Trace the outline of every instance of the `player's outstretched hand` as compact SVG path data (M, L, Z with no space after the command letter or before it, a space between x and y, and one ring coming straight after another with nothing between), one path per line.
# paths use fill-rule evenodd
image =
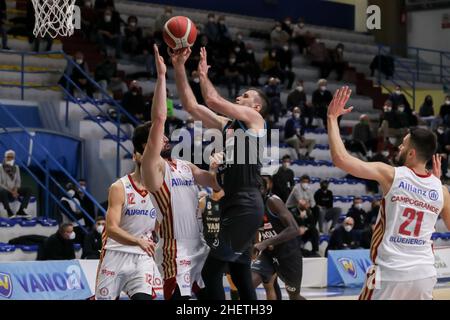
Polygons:
M342 115L349 113L353 110L353 106L346 109L345 107L350 97L352 92L350 88L348 86L344 86L336 91L333 98L328 107L328 116L330 116L334 118L336 118Z
M207 52L204 46L200 50L200 60L198 66L198 71L199 75L207 75L208 71L210 67L207 62Z
M174 67L179 66L184 66L184 65L189 58L192 52L191 48L189 47L185 48L182 48L182 49L171 52L169 54L171 58L172 64Z
M153 257L154 256L155 244L153 241L151 241L144 239L139 239L138 242L139 247L146 252L149 256Z
M435 154L434 156L433 154L432 163L433 164L432 171L433 175L437 177L439 179L441 179L442 174L441 167L441 162L442 156L439 154Z
M267 249L267 243L266 245L265 241L260 241L262 242L259 242L254 245L254 249L258 252L255 253L258 255L263 252L263 251Z
M158 48L156 44L154 44L154 54L156 67L158 76L165 76L167 69L164 60L162 56L160 56Z
M212 171L216 172L219 167L223 162L224 153L222 152L218 152L220 153L216 153L209 157L210 163L210 171Z

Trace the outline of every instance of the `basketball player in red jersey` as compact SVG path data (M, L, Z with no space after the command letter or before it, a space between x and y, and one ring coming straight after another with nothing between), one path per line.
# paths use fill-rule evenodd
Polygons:
M156 260L159 264L160 271L164 279L164 299L189 299L192 292L196 293L203 285L201 272L209 250L201 235L197 219L198 199L198 189L197 184L210 187L218 193L221 189L217 182L215 173L202 170L190 162L170 157L170 146L168 138L164 136L164 127L167 116L166 95L166 66L155 45L155 56L157 72L157 78L151 116L152 123L142 158L142 172L143 184L152 195L152 199L158 213L158 221L160 221L160 234L161 238L156 249Z
M379 162L364 162L350 155L345 148L339 133L338 117L352 112L353 107L345 108L352 92L347 86L336 91L328 109L328 131L331 155L334 165L354 176L364 179L375 180L380 184L384 196L373 235L370 254L374 265L368 270L366 283L359 299L396 299L400 300L411 299L432 299L432 292L437 279L431 238L439 213L449 229L450 227L450 193L437 177L426 169L427 162L433 159L434 168L432 172L439 176L440 159L434 155L437 145L436 136L428 129L412 128L403 140L397 160L399 166L395 167Z

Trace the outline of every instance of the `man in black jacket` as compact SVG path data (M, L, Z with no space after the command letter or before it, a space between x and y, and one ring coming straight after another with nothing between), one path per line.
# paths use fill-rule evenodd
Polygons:
M83 246L83 250L82 259L100 259L100 252L102 248L102 235L105 225L105 219L102 215L96 218L96 222L93 228L90 233L85 236Z
M40 249L38 256L38 260L68 260L75 259L75 252L72 239L75 239L75 233L73 229L73 225L70 223L62 223L57 232L46 239Z
M322 180L320 183L320 188L315 192L314 197L316 204L317 209L316 211L318 215L317 219L319 223L319 229L320 233L323 233L323 226L324 222L332 221L330 228L330 232L337 223L339 219L341 212L340 208L333 208L333 193L328 188L329 183L328 180Z
M354 223L354 229L357 230L362 230L364 227L365 222L367 214L365 210L362 208L363 202L361 198L362 197L355 197L353 201L353 205L349 210L347 214L347 217L351 217L353 219Z
M354 222L351 217L347 217L344 221L343 224L338 227L332 232L326 252L325 256L327 256L329 250L335 250L352 249L357 247L355 234L353 230Z
M283 202L286 202L295 184L294 178L295 176L294 172L289 167L291 164L291 159L289 155L282 156L282 164L272 178L273 182L273 186L272 190L273 194L274 194L281 198Z
M328 106L331 101L333 97L331 93L327 88L327 79L320 79L318 82L318 88L313 92L312 99L312 104L316 113L317 117L318 117L322 120L325 127L327 126L327 112Z
M299 107L295 107L292 113L292 117L286 121L284 133L285 135L285 142L296 150L299 158L313 159L309 156L313 149L315 144L315 140L311 139L305 139L305 122L303 118L301 118L301 110ZM308 148L304 158L300 152L300 148Z

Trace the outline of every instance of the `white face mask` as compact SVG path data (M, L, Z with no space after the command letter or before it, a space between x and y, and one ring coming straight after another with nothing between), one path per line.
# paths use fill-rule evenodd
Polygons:
M247 51L248 54L252 54L253 52L254 51L250 49L248 50Z
M112 18L112 16L108 15L106 16L105 17L105 22L110 22Z
M276 31L279 32L283 31L282 30L282 28L280 27L276 27Z
M285 23L285 24L289 26L291 23L291 21L289 20L287 20L283 22Z
M91 7L92 3L89 1L87 1L83 4L85 4L85 7Z
M82 185L84 186L81 186L81 190L84 191L86 191L86 186Z
M384 112L390 112L392 109L392 107L384 106L383 108Z
M388 157L389 155L389 151L382 151L382 153L381 153L384 157Z
M80 65L83 63L83 59L76 59L76 63Z
M302 28L304 27L304 23L299 23L299 27Z
M133 91L131 92L133 96L137 96L138 93L135 91Z
M353 227L349 225L345 225L344 228L346 232L350 232L353 228Z
M446 105L450 105L450 100L446 100L445 103Z
M327 86L321 86L320 89L321 91L325 91L327 88Z
M241 49L238 47L237 47L233 50L237 53L239 53Z
M304 190L308 190L310 186L309 187L309 183L302 183L301 186Z
M298 113L293 113L293 115L295 119L299 119L300 118L300 114Z
M289 50L289 46L285 46L287 45L283 46L284 51L288 51Z
M243 39L242 35L238 35L237 38L238 40L242 40Z
M356 204L355 203L355 207L358 209L362 209L362 204L360 203Z
M15 160L8 160L10 161L5 161L5 164L11 166L13 166L15 162Z
M396 90L395 92L398 96L399 94L400 96L401 92L400 90Z
M75 191L71 189L72 190L69 190L68 189L67 194L70 198L74 197L75 193Z
M284 168L289 168L290 167L290 163L288 162L283 162L283 164L282 164Z
M69 235L69 239L71 240L74 240L76 236L75 232L71 231L73 232Z
M388 139L391 144L394 145L396 141L396 138L390 137Z
M136 28L136 23L135 22L131 22L130 25L130 27L134 28L135 26Z
M440 134L443 134L445 132L444 129L440 128L438 130L437 128L437 132Z
M194 128L194 123L188 123L187 126L187 128L192 129Z
M200 79L198 78L193 78L193 82L195 83L199 83L200 81Z
M96 227L96 231L100 234L102 234L104 229L104 225L100 225Z
M229 60L230 64L234 64L236 61L236 59L231 59Z
M400 112L404 112L405 108L403 107L399 107L401 108L398 108L399 113Z
M302 92L304 90L303 86L298 86L296 89L300 92Z

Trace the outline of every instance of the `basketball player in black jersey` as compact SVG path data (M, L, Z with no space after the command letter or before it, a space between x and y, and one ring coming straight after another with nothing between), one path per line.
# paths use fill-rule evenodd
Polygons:
M303 232L296 222L293 216L279 197L271 194L272 184L272 180L270 176L264 176L264 185L261 190L265 200L265 206L264 221L263 225L260 229L260 241L253 246L259 253L258 257L252 262L253 283L255 288L263 282L267 295L268 300L275 298L275 291L273 287L273 281L277 275L285 284L290 300L305 300L300 294L300 290L302 277L302 256L299 244L296 238Z
M190 47L172 54L172 63L174 67L177 89L183 108L206 127L221 130L226 144L225 156L226 164L219 171L220 181L225 194L221 201L221 207L222 213L217 247L211 249L202 274L207 290L207 299L218 300L225 300L222 282L223 272L228 264L232 279L238 289L241 300L256 300L256 293L253 287L250 266L251 261L250 252L252 242L261 223L264 210L264 205L260 190L262 183L260 174L262 150L259 146L260 139L265 133L265 123L264 116L268 108L268 101L264 94L259 89L249 89L236 99L235 104L221 97L208 78L207 54L205 48L201 48L198 70L202 94L207 106L199 105L188 82L184 65L191 52ZM244 133L246 139L244 151L238 148L240 143L234 133Z

